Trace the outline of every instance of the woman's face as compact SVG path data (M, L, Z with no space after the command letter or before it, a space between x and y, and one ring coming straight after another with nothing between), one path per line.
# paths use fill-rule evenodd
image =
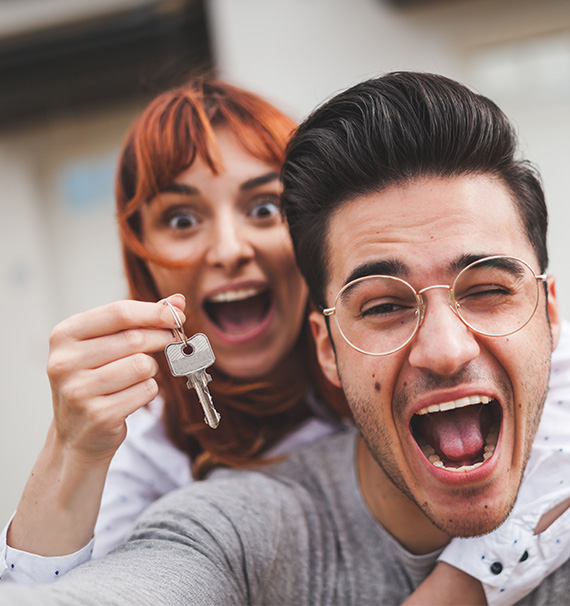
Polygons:
M266 164L247 153L231 132L220 128L216 133L223 171L215 176L199 158L168 187L141 209L143 241L149 249L168 259L188 263L184 269L171 269L149 262L150 270L162 298L178 291L186 296L187 333L204 332L209 338L216 357L216 366L229 375L242 378L260 377L273 369L291 350L298 337L303 322L307 296L306 286L296 266L290 238L279 212L279 167Z

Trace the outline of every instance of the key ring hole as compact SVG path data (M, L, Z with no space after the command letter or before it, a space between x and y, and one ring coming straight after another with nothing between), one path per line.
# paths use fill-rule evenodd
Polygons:
M193 346L188 342L186 342L186 344L181 348L184 355L191 356L194 352L195 350Z

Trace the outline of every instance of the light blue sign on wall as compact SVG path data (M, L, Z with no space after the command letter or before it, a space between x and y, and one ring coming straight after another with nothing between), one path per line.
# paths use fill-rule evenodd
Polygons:
M99 210L104 207L112 207L114 199L114 181L119 152L115 151L104 155L74 160L64 167L60 174L59 180L60 189L64 206L74 212L84 213Z

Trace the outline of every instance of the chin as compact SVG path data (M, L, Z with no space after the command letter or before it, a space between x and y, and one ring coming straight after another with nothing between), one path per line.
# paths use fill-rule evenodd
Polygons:
M250 359L244 355L225 365L217 359L216 364L217 369L230 377L245 381L253 381L258 380L268 375L276 365L265 356L255 356Z
M439 510L427 505L422 508L425 514L437 528L452 537L468 538L483 535L491 532L504 523L514 505L515 498L505 500L504 494L497 499L488 498L474 491L472 495L465 494L460 505L445 507L445 511Z

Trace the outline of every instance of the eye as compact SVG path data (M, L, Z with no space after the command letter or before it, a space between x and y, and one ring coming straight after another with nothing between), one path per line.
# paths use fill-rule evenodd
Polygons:
M487 297L508 296L513 294L512 290L508 286L499 284L481 284L470 288L469 290L460 294L457 298L464 299L481 297L479 298Z
M404 311L409 309L409 306L406 306L392 302L387 302L383 303L376 303L367 307L361 311L361 317L379 317L384 316L386 317L392 314Z
M254 219L263 220L271 219L279 215L280 210L279 203L279 198L276 196L262 196L264 197L257 198L248 213L248 216Z
M171 229L179 231L189 230L197 226L200 222L197 216L193 213L187 210L180 209L176 210L173 209L165 215L165 224Z

